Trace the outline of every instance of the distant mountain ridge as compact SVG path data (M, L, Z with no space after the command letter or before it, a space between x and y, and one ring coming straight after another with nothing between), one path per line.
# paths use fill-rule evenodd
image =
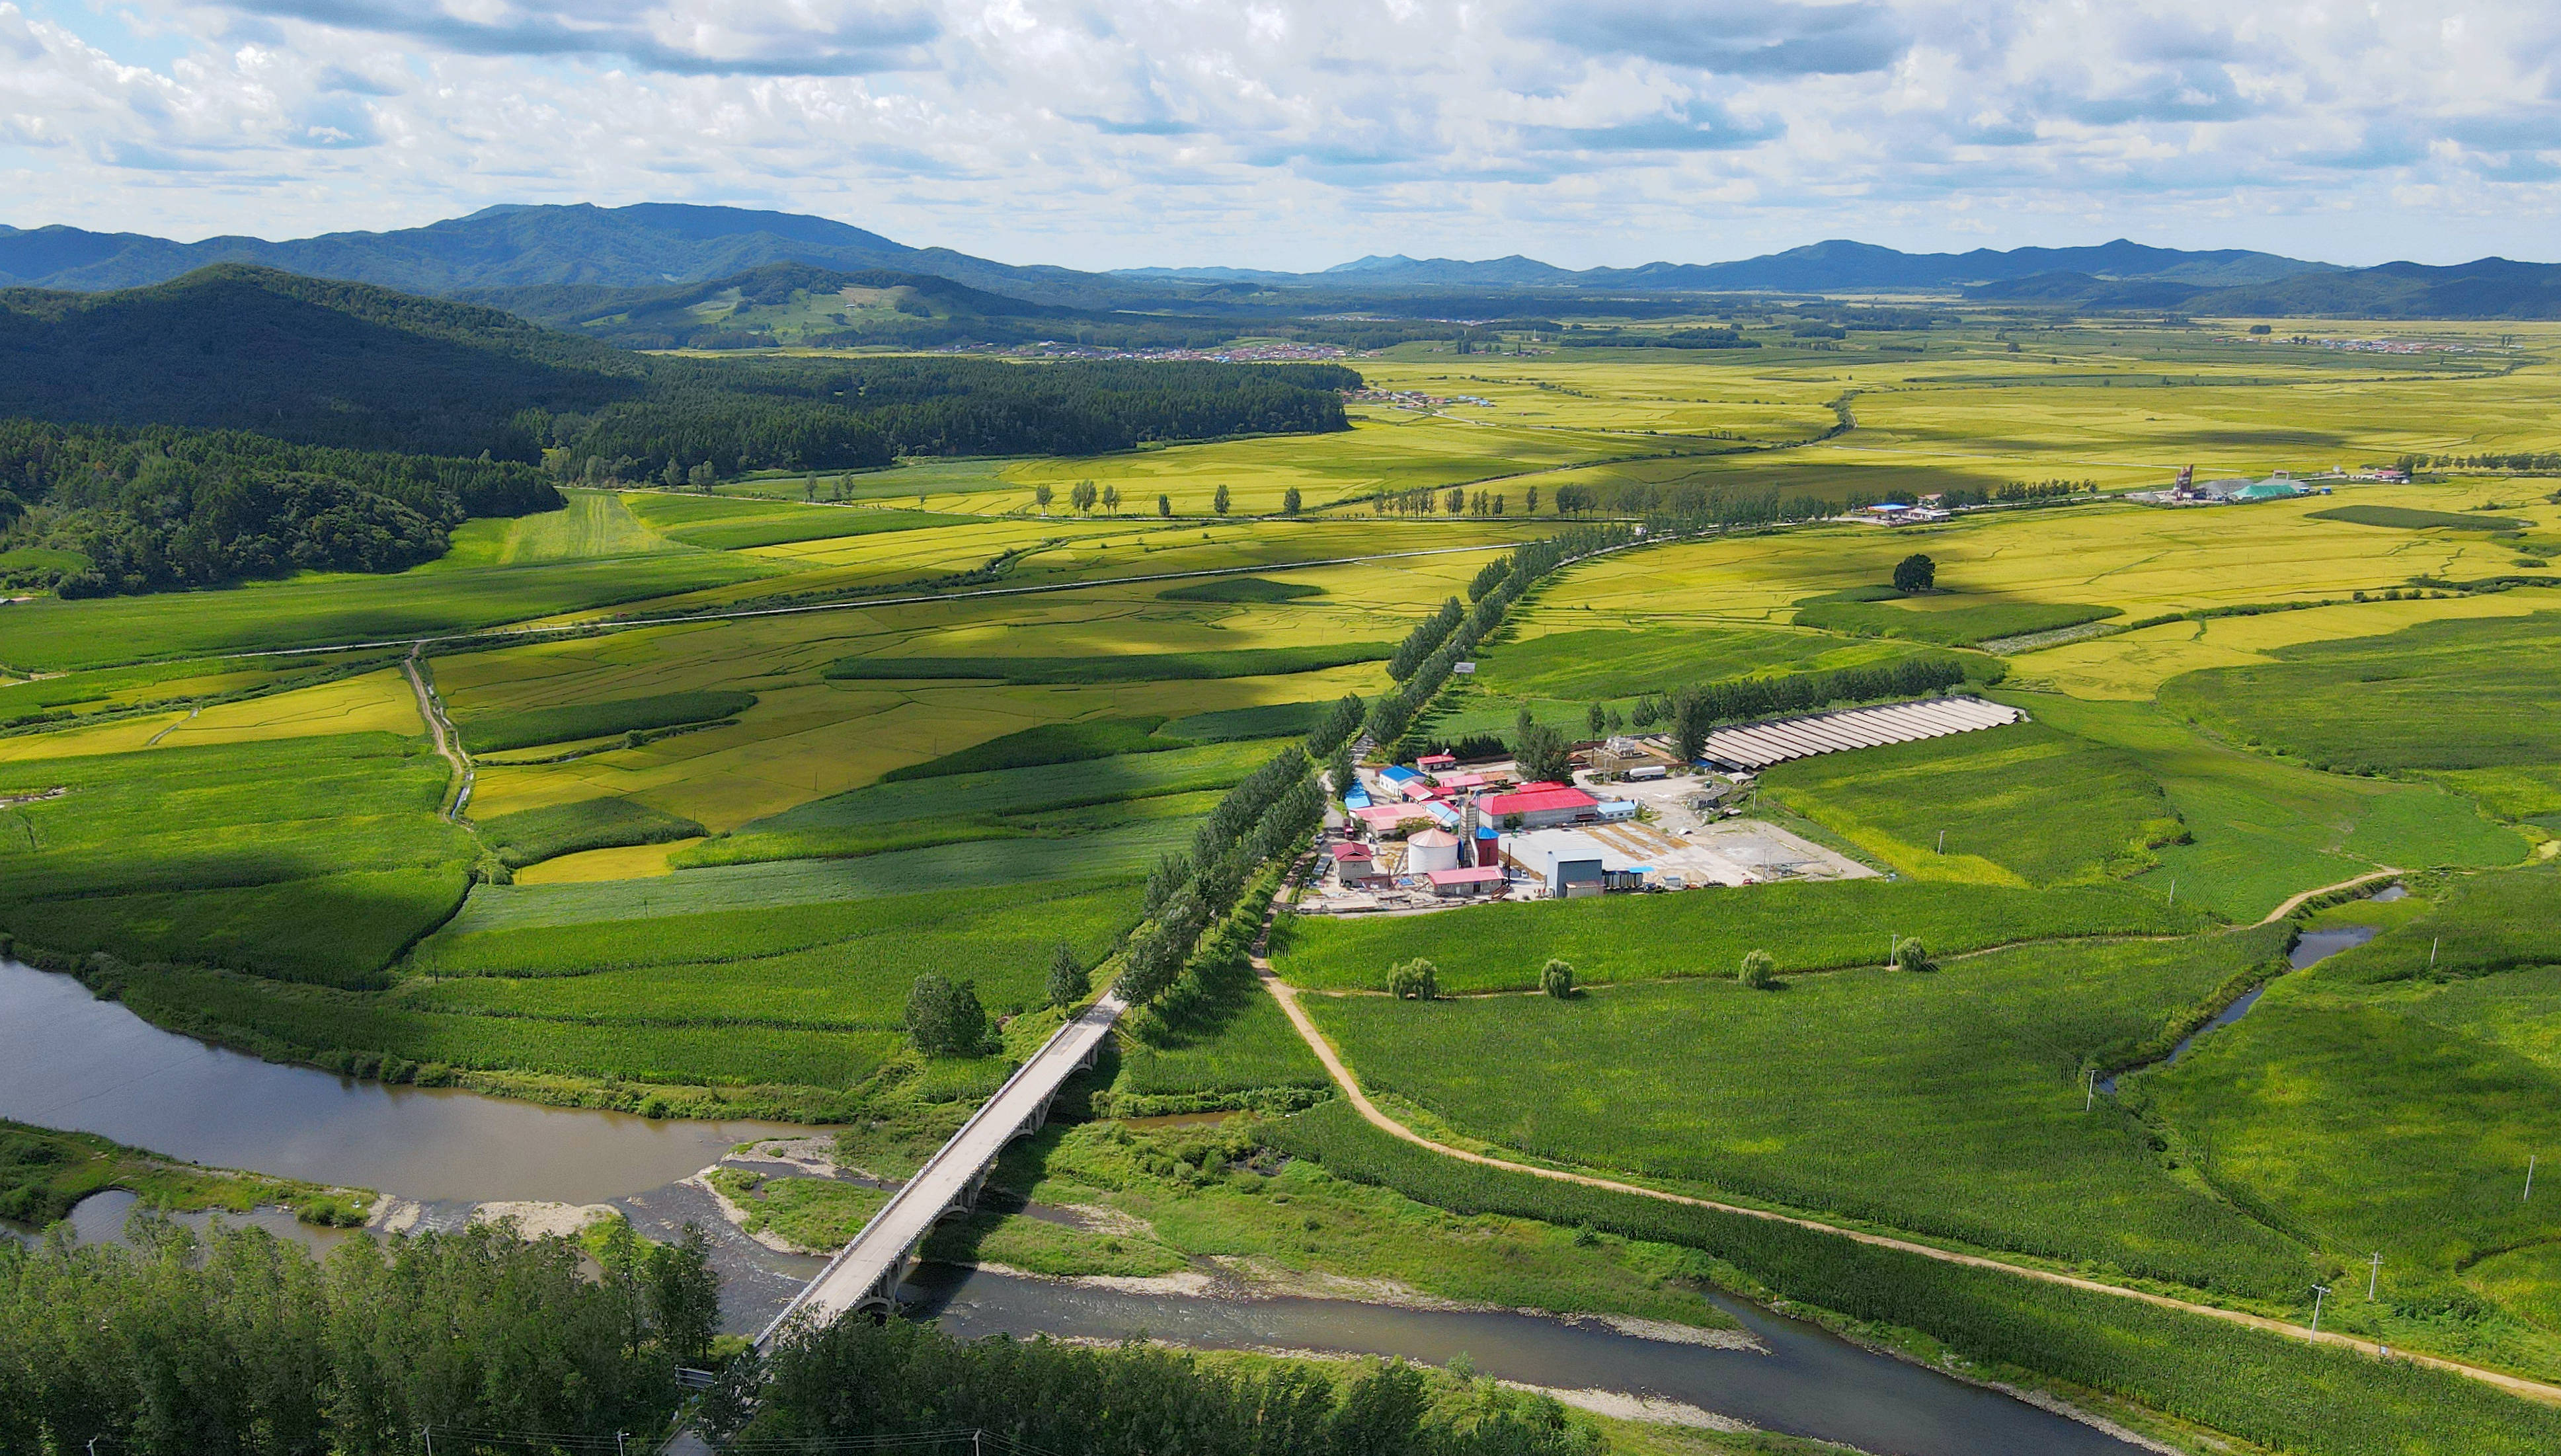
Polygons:
M942 248L915 248L847 224L810 216L721 207L649 203L609 209L589 205L496 207L419 228L379 233L342 233L282 242L225 236L187 244L136 234L100 234L59 226L25 230L0 226L0 284L95 292L164 282L212 263L237 262L431 295L448 295L465 289L574 284L659 287L733 275L771 262L797 262L850 271L885 268L935 276L1032 301L1088 307L1116 305L1137 290L1128 282L1064 268L1008 265Z
M2104 309L2173 309L2198 313L2244 315L2319 315L2376 318L2509 318L2521 320L2561 318L2561 265L2487 257L2461 264L2438 266L2399 261L2351 271L2271 280L2242 286L2204 287L2170 278L2134 281L2105 279L2078 272L2051 272L1966 289L1966 297L1987 301Z
M734 286L763 269L800 267L847 275L845 284L908 289L909 311L940 320L941 334L1001 341L1077 321L1092 341L1113 316L1159 332L1116 340L1128 345L1186 342L1164 333L1166 314L1282 316L1346 308L1606 311L1615 297L1659 313L1684 293L1955 292L1982 302L2063 307L2415 317L2561 318L2561 267L2491 257L2444 268L2403 262L2361 269L2244 249L2185 250L2117 240L2096 245L1914 253L1842 239L1732 261L1571 270L1518 254L1479 260L1371 254L1313 273L1211 266L1127 268L1106 273L1003 263L945 248L918 248L830 218L738 208L647 202L613 209L587 205L502 206L413 229L278 241L227 236L188 244L142 235L0 226L0 284L88 292L158 284L213 263L234 262L434 296L468 296L549 323L640 344L650 329L599 320L594 309L640 306L670 340L685 336L681 312L708 300L675 296L700 284ZM935 336L920 323L906 334L921 345Z
M1259 281L1278 286L1549 286L1626 290L1814 292L1868 289L1949 289L2067 271L2108 279L2162 278L2220 287L2339 270L2337 265L2240 249L2196 251L2148 246L2121 239L2094 246L1915 254L1846 240L1832 240L1747 259L1703 264L1656 262L1633 267L1569 270L1517 254L1479 261L1374 254L1313 273L1255 272L1251 270L1155 268L1116 271L1118 276L1166 281Z

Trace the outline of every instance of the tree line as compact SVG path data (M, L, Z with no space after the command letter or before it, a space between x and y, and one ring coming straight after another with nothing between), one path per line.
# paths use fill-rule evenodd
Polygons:
M760 1388L745 1380L726 1386L709 1423L716 1438L783 1448L836 1449L934 1432L983 1432L994 1451L1038 1450L1060 1456L1597 1456L1604 1446L1597 1432L1571 1420L1554 1398L1468 1377L1437 1382L1402 1361L1374 1365L1341 1381L1307 1364L1228 1365L1136 1342L1106 1348L998 1336L966 1343L926 1324L848 1320L788 1338L775 1350Z
M1364 730L1378 744L1396 744L1459 663L1498 626L1511 605L1539 578L1568 562L1638 540L1635 528L1613 524L1572 528L1518 548L1479 572L1469 585L1472 604L1445 627L1441 625L1457 607L1454 599L1446 602L1433 619L1417 627L1400 647L1399 659L1429 634L1431 641L1394 691L1380 694L1370 705Z
M431 1426L439 1450L483 1450L470 1431L640 1433L662 1428L679 1397L676 1367L706 1365L718 1320L718 1286L700 1229L675 1244L648 1245L616 1218L589 1255L565 1237L524 1238L505 1226L345 1241L323 1261L256 1227L219 1229L202 1239L165 1218L139 1214L127 1227L133 1246L73 1242L62 1228L34 1247L0 1239L0 1451L67 1456L94 1449L141 1456L411 1456Z
M470 516L514 516L561 507L561 494L541 472L525 464L299 445L241 431L198 431L159 426L126 429L0 419L0 531L81 553L89 563L47 583L72 598L195 585L301 570L398 570L443 554L450 529Z

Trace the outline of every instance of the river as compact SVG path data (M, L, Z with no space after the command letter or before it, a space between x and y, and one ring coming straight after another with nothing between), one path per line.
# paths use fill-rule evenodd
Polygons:
M808 1131L758 1123L687 1123L527 1105L458 1091L392 1087L264 1061L152 1028L119 1004L95 1000L74 980L0 960L0 1117L91 1132L174 1157L319 1182L374 1188L413 1205L414 1227L458 1227L484 1200L608 1204L650 1236L667 1237L694 1221L713 1234L727 1329L760 1329L822 1261L767 1249L738 1231L689 1176L718 1160L776 1173L796 1170L731 1151L743 1141ZM930 1265L909 1288L918 1312L966 1337L1000 1332L1116 1339L1140 1332L1187 1346L1405 1356L1438 1365L1464 1353L1482 1375L1564 1389L1595 1389L1674 1400L1757 1426L1898 1456L2122 1455L2135 1449L2094 1428L1736 1301L1719 1301L1767 1347L1760 1353L1636 1338L1595 1323L1496 1311L1416 1310L1333 1300L1134 1293L1075 1283ZM83 1238L117 1238L134 1199L112 1192L83 1202L72 1221ZM271 1210L245 1218L321 1252L353 1234L308 1228Z

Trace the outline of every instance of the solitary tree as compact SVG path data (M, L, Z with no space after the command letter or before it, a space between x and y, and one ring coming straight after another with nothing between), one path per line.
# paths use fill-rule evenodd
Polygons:
M1161 492L1157 499L1157 510L1160 517L1170 517L1172 513L1169 495Z
M1737 982L1750 989L1766 989L1775 983L1775 959L1765 950L1755 949L1743 957L1737 973Z
M1540 494L1539 488L1533 485L1527 488L1526 494L1525 513L1534 516L1538 513Z
M1588 736L1597 739L1605 735L1608 725L1608 711L1605 705L1595 701L1589 708L1587 717Z
M686 477L684 468L678 460L671 456L666 463L662 476L663 482L670 490L685 484Z
M1467 496L1463 488L1454 487L1450 490L1446 503L1446 513L1454 516L1463 514L1466 508Z
M939 972L928 972L915 980L906 1012L907 1027L916 1046L928 1054L974 1055L980 1052L987 1040L986 1015L969 982L955 982Z
M812 473L804 476L804 500L810 502L816 502L818 491L818 484L816 475Z
M1932 590L1935 584L1935 563L1929 556L1915 553L1897 564L1893 573L1893 584L1896 590L1904 592L1918 592Z
M689 473L689 482L699 491L706 494L711 493L715 477L715 470L710 461L696 463Z
M1229 514L1232 502L1231 494L1228 486L1223 483L1215 488L1212 502L1214 513L1220 516Z
M1904 939L1897 942L1892 953L1892 965L1898 970L1916 973L1931 973L1938 969L1936 962L1931 958L1923 942L1918 939Z
M1115 515L1122 498L1116 485L1106 485L1102 492L1102 501L1108 512Z
M1083 480L1076 483L1071 490L1071 504L1081 513L1090 513L1099 500L1099 494L1096 484L1090 480Z
M1299 489L1292 485L1284 491L1281 506L1282 515L1295 517L1301 512L1302 498Z
M1045 516L1054 498L1054 490L1048 483L1042 483L1035 486L1034 495L1036 505Z
M1570 963L1558 958L1550 958L1542 969L1540 980L1541 990L1548 996L1558 999L1569 999L1573 993L1574 970Z
M1047 998L1053 1006L1063 1011L1085 997L1091 990L1089 974L1072 944L1062 940L1055 949L1046 985Z
M1389 992L1396 999L1432 1000L1437 994L1437 968L1429 959L1418 958L1392 966L1389 976Z

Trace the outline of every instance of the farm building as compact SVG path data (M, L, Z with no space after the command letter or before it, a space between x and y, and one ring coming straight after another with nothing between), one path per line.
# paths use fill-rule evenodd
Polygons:
M1407 869L1410 874L1459 869L1459 841L1456 836L1443 829L1436 828L1411 835L1407 840L1408 850Z
M1367 888L1387 883L1387 878L1377 865L1370 846L1356 842L1344 841L1329 845L1328 854L1332 860L1336 881L1345 889Z
M1638 805L1631 801L1622 800L1603 800L1595 804L1599 822L1622 822L1634 820L1638 813Z
M1445 770L1454 769L1457 762L1454 754L1446 753L1421 756L1416 763L1416 767L1423 773L1436 775Z
M1589 896L1615 890L1641 890L1652 870L1586 836L1561 829L1514 835L1503 845L1503 864L1521 870L1539 883L1541 897L1562 898Z
M1501 868L1493 866L1430 871L1427 877L1435 895L1444 898L1456 898L1483 895L1499 895L1505 890L1507 884L1505 873Z
M1479 810L1487 821L1508 827L1516 817L1521 830L1535 830L1599 819L1598 800L1582 789L1554 783L1530 783L1512 792L1487 796L1479 801Z

